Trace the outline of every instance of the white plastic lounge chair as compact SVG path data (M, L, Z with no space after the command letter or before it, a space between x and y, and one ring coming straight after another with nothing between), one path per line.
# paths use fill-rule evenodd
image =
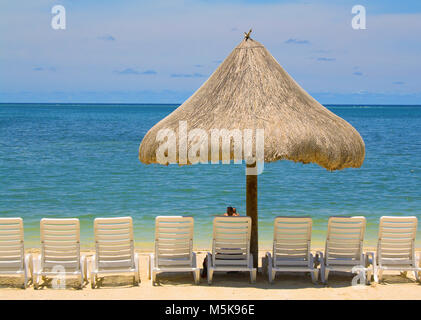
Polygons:
M20 218L0 218L0 274L6 274L23 275L24 280L22 288L26 288L28 285L28 274L30 274L30 279L33 279L33 263L32 254L24 254L24 237L23 220Z
M215 217L213 223L213 231L212 254L208 252L207 259L207 266L208 284L212 283L213 276L214 272L241 271L245 271L250 272L250 279L253 284L256 279L256 268L253 268L253 257L250 253L251 217L229 216L223 216L221 217Z
M368 263L367 255L363 251L363 245L366 223L365 217L361 216L356 216L352 217L330 217L328 221L328 228L324 258L322 252L318 251L317 254L321 269L321 279L323 283L327 283L329 272L332 271L351 272L361 274L365 283L368 284L371 277L371 270L366 267Z
M134 285L138 285L139 281L139 259L138 254L134 252L133 225L131 217L121 217L117 218L95 218L94 223L95 244L96 254L92 256L91 265L91 287L95 289L97 277L100 274L130 273L134 275L133 281Z
M415 216L400 217L388 216L384 216L380 218L377 252L374 256L373 268L374 278L376 282L382 281L383 271L392 270L404 272L405 275L407 271L413 271L416 279L419 283L421 269L419 262L420 256L415 254L415 240L418 221Z
M34 288L38 290L40 283L40 276L45 280L48 276L63 277L68 275L72 276L76 276L80 278L80 283L79 288L82 288L84 282L87 278L87 266L85 256L80 256L80 226L79 219L74 218L58 219L43 218L40 223L41 253L36 260L36 269L34 272Z
M150 255L149 264L149 272L148 276L154 286L156 279L156 274L164 272L192 272L196 285L200 280L200 270L197 266L196 258L196 254L192 251L193 247L193 233L194 221L192 217L174 216L157 216L155 222L155 253Z
M269 282L272 283L275 278L276 272L309 272L313 282L316 282L318 277L318 269L314 267L314 259L311 250L311 243L312 221L311 217L291 217L284 216L280 217L276 217L274 221L273 258L270 252L266 252L266 257L262 259L263 270L268 273Z

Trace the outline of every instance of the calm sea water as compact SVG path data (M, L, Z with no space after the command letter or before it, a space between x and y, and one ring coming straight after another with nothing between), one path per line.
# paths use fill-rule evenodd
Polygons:
M133 216L135 225L135 237L137 244L152 247L155 215L192 215L195 220L195 247L210 247L213 215L224 212L226 205L235 206L241 214L245 214L245 169L243 165L212 165L176 166L144 165L138 161L138 147L145 133L157 122L175 109L176 105L90 105L0 104L0 216L7 217L21 216L24 220L27 246L39 246L39 220L43 217L78 217L81 221L82 245L92 246L94 217ZM278 215L311 215L314 221L313 242L319 245L324 240L328 217L332 215L365 215L368 220L366 244L375 245L379 217L383 215L421 215L421 106L328 106L332 111L352 124L361 133L366 145L366 158L362 168L330 172L316 165L304 165L287 161L265 164L265 170L259 177L259 236L261 243L266 246L271 242L273 218Z

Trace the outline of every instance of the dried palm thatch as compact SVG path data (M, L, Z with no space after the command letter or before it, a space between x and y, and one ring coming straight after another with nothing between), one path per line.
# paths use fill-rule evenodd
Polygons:
M329 170L334 170L349 167L361 167L365 154L364 142L358 132L347 122L324 107L302 89L278 63L262 44L246 36L209 78L192 96L173 112L154 126L145 136L139 148L139 160L147 164L157 163L156 152L161 143L155 139L159 129L172 129L178 135L179 121L187 121L188 130L199 128L208 132L212 129L254 129L264 129L264 161L269 162L285 159L305 163L316 163ZM231 159L234 159L233 145L231 145ZM187 150L191 147L192 141L188 141ZM179 160L177 144L177 162ZM209 162L211 152L209 147Z

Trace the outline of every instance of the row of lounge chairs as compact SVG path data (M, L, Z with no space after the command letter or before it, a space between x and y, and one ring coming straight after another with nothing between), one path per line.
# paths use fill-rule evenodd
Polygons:
M314 283L318 280L319 272L322 283L326 283L330 271L352 272L361 275L360 282L370 283L372 273L376 282L382 281L383 270L413 271L418 282L421 271L418 257L415 253L415 239L418 221L416 217L399 217L385 216L380 219L378 244L376 252L363 252L363 244L366 225L366 220L363 216L329 218L325 250L311 254L312 219L308 217L295 217L286 216L274 218L274 235L272 252L267 252L262 260L262 270L272 284L277 272L309 272ZM78 219L42 219L40 224L41 252L34 261L32 254L25 254L23 223L22 218L0 218L0 274L15 274L23 276L23 288L27 287L31 279L35 289L39 288L41 279L59 275L79 277L80 289L88 280L88 269L86 256L80 254L80 225ZM132 273L134 286L139 283L139 256L134 252L133 224L131 216L119 218L98 218L94 219L95 252L91 259L90 268L90 280L92 288L96 288L99 275L123 273ZM196 285L200 280L200 269L197 265L195 252L193 252L193 229L194 221L192 217L172 216L160 216L156 218L155 233L155 248L149 259L148 277L155 285L157 273L166 272L192 272ZM241 271L249 271L252 284L256 279L256 270L253 266L253 257L250 252L251 219L247 217L229 217L224 216L214 218L213 230L212 251L207 254L207 280L211 285L214 272Z

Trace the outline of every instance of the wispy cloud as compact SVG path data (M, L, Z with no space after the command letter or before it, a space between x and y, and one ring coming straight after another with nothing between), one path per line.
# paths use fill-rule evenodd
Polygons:
M363 73L359 71L355 71L357 72L353 72L353 75L359 76L363 76Z
M147 70L142 72L139 74L148 75L154 75L158 73L154 70Z
M201 68L205 66L201 64L197 64L193 66L199 68Z
M313 51L316 53L323 54L332 53L332 50L328 49L321 49Z
M46 71L55 72L56 70L56 68L54 67L46 67L36 66L38 67L33 67L32 70L35 71Z
M393 83L393 84L398 85L403 85L406 83L402 81L396 81L394 82Z
M105 34L107 35L98 36L97 39L105 41L115 41L116 39L116 38L109 34Z
M287 40L283 43L290 44L310 44L310 41L306 40L300 40L295 38L291 38Z
M135 69L131 68L127 68L122 70L117 70L113 72L118 74L125 75L154 75L158 73L154 70L151 70L139 71Z
M171 74L171 77L174 78L201 78L206 77L205 75L198 73L195 73L191 74Z
M316 59L318 60L316 61L320 61L331 62L336 61L336 58L320 57Z
M223 60L213 60L215 61L211 61L214 63L222 63Z

